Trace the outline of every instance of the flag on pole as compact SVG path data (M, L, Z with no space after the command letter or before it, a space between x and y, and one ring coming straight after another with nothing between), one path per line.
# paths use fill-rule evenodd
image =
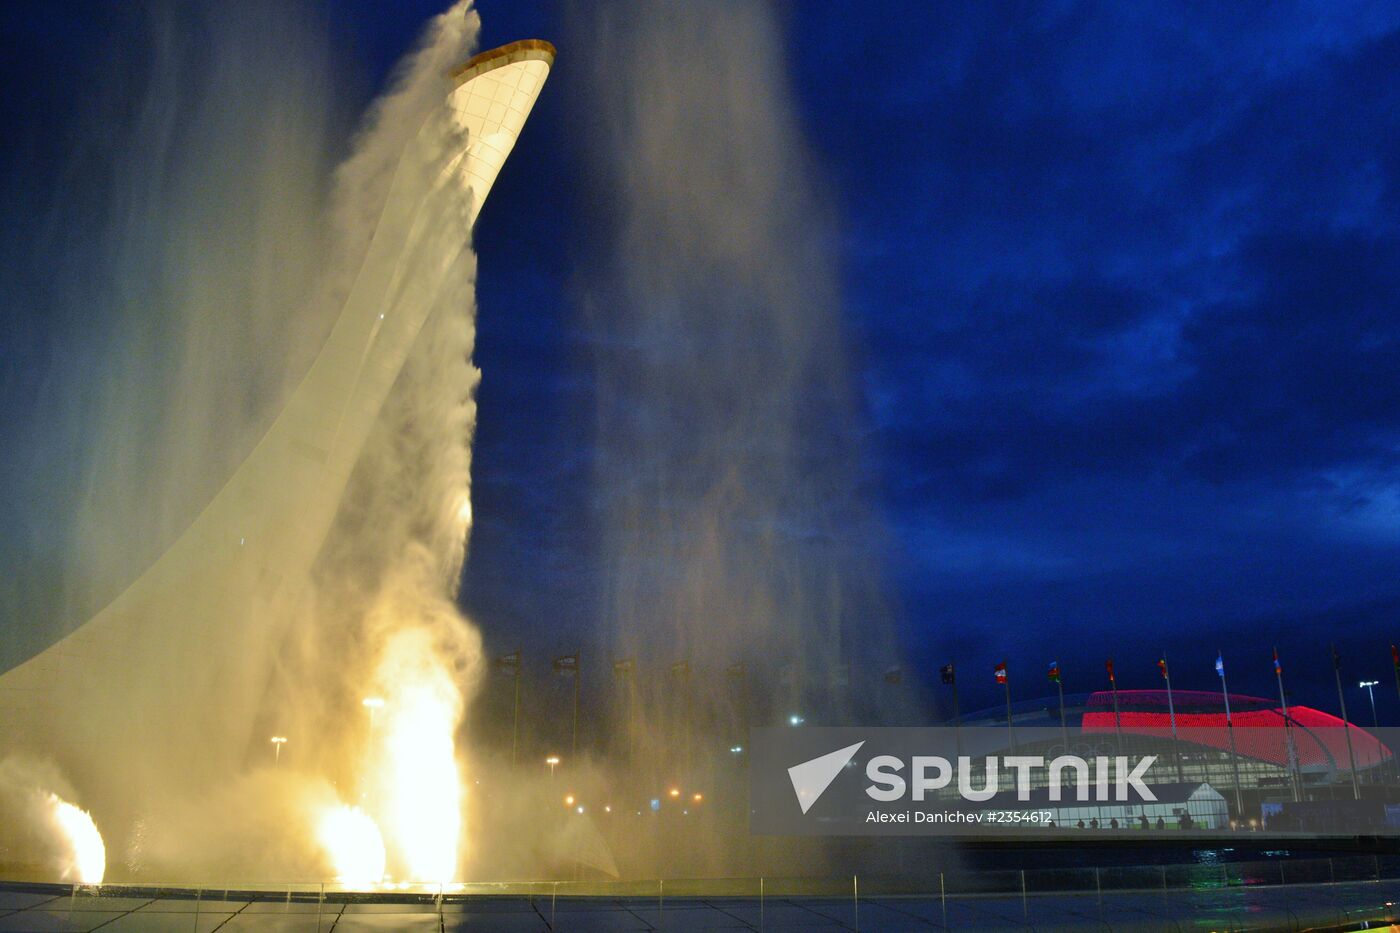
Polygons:
M954 664L949 663L942 666L940 669L941 682L946 685L951 685L955 684L955 671Z
M1110 657L1106 662L1106 668L1109 679L1111 683L1115 683L1116 679L1113 660Z
M1390 647L1393 664L1396 669L1400 671L1400 648L1393 644Z
M1006 661L995 665L994 672L997 684L1006 684L1008 681L1008 674Z
M1165 680L1169 679L1167 662L1165 658L1161 658L1157 663L1162 677Z
M1340 657L1335 647L1335 644L1330 645L1331 651L1332 662L1335 670L1340 671Z
M1215 664L1215 670L1220 677L1224 678L1224 669L1223 656L1219 651Z
M1055 682L1060 682L1060 669L1057 661L1050 662L1048 673L1048 680Z
M552 663L552 668L555 673L577 673L579 669L579 653L555 657Z
M613 665L613 672L615 677L620 679L632 676L635 670L635 658L627 658L616 660Z
M902 683L902 670L898 667L892 667L884 672L883 678L885 683L893 685L898 685Z
M1276 647L1273 651L1273 667L1276 675L1281 675L1282 671L1281 667L1281 663Z
M496 658L494 662L494 667L499 670L519 670L521 663L521 650L516 651Z

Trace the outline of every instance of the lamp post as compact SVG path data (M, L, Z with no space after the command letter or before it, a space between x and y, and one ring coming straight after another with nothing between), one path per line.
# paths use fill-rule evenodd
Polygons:
M1374 698L1374 687L1380 684L1378 681L1362 681L1358 684L1360 688L1367 689L1373 714L1373 724L1375 728L1379 728L1378 720Z
M551 781L553 780L556 766L560 763L560 758L556 755L550 755L545 759L545 763L550 767Z
M1378 681L1360 681L1359 688L1367 689L1373 714L1373 726L1378 733L1379 728L1378 719L1374 697L1374 687L1380 684Z
M275 765L280 765L280 751L282 746L288 741L286 737L282 736L273 736L270 740L275 749Z
M376 711L384 707L385 701L380 697L367 697L362 700L362 705L369 710L370 716L371 733L373 734L375 726Z

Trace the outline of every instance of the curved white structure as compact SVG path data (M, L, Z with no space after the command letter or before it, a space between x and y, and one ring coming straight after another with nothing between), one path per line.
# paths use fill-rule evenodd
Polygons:
M446 100L450 123L464 135L465 148L455 154L441 152L444 132L420 133L398 164L382 216L359 273L328 338L302 382L258 445L181 537L140 577L90 621L48 649L0 677L0 753L29 750L56 760L100 818L121 826L162 793L204 788L245 765L253 738L251 732L287 625L307 599L310 573L368 434L433 304L432 296L452 263L469 247L469 230L535 102L555 57L552 45L528 39L481 54L453 72Z

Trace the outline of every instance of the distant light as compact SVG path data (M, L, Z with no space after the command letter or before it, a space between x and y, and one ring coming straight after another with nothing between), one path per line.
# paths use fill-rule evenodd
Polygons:
M547 765L554 766L560 763L559 757L554 755L546 757L545 762Z
M701 802L703 799L703 795L700 793L695 793L693 796L693 801L697 803Z
M1359 685L1360 688L1368 688L1373 687L1379 685L1380 681L1362 681Z
M574 795L570 794L564 798L565 805L571 807L575 805L575 799Z
M654 798L650 800L650 809L653 811L659 811L661 803L660 799Z
M577 807L576 812L579 814L583 814L585 811L584 807L581 805Z
M681 792L678 788L673 788L669 790L669 796L674 799L679 797Z
M606 813L611 813L611 809L610 805L605 805L604 809Z
M278 745L286 743L289 740L285 737L281 736L274 736L269 740L274 744Z
M385 315L386 314L382 313L379 316L380 321L385 319Z
M743 752L743 747L739 745L735 745L730 747L730 752L735 754L739 754Z
M789 724L794 727L802 725L805 721L802 716L795 714L789 716Z
M373 709L377 709L381 708L385 705L385 701L379 697L367 697L362 700L362 705L367 708Z

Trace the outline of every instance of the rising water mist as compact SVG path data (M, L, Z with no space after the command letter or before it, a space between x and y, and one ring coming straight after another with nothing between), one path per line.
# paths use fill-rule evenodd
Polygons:
M743 819L746 728L797 718L812 722L878 722L902 700L881 690L880 673L898 660L878 557L883 547L874 505L862 487L865 428L854 386L837 257L838 188L813 156L788 77L788 38L772 5L748 0L711 5L639 2L581 6L573 43L590 50L579 135L601 217L588 251L592 262L584 276L596 400L594 503L603 573L604 652L638 662L611 690L608 759L624 763L637 798L657 798L686 817L675 830L655 832L649 848L621 835L614 839L629 870L699 874L818 869L821 853L754 844Z

